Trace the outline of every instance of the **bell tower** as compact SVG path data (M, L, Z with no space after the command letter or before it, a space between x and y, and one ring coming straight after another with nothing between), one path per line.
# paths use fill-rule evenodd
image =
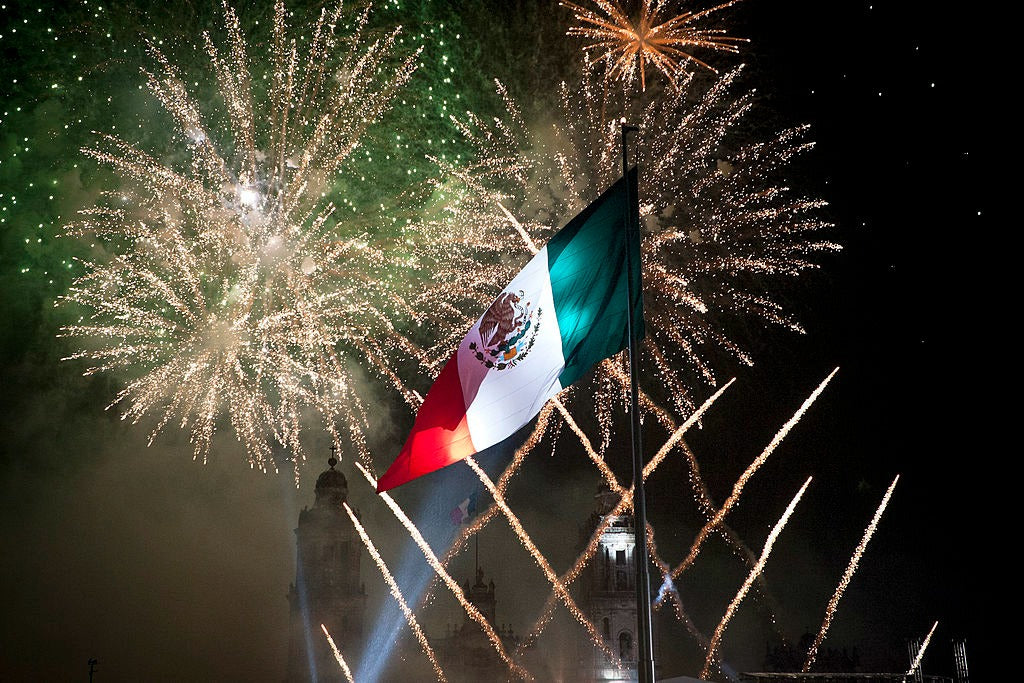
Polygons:
M478 683L484 681L496 683L509 680L507 668L496 655L493 646L476 622L466 615L462 624L449 630L445 637L437 640L437 650L449 680L453 683ZM514 651L519 643L519 638L510 626L500 625L496 622L495 584L493 580L485 582L484 570L477 565L474 583L466 579L463 589L466 599L473 604L494 628L506 651Z
M601 682L636 681L637 641L636 566L634 524L632 515L610 515L619 498L603 484L595 495L596 510L591 516L585 532L584 544L604 519L609 525L601 535L596 553L580 579L580 607L596 627L607 647L622 660L623 670L617 669L607 657L586 638L581 640L579 680Z
M333 456L328 460L329 468L319 475L315 487L315 501L312 508L305 508L300 512L297 529L296 579L289 589L290 625L288 671L287 680L291 683L310 681L342 681L343 677L320 627L324 623L350 667L362 652L366 595L360 577L361 544L342 504L346 502L348 490L346 476L335 468L339 461Z

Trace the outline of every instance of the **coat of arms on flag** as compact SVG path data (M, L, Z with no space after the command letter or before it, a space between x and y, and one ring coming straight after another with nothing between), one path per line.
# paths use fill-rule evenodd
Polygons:
M514 366L528 355L536 339L543 310L536 307L531 309L532 302L525 299L525 292L519 289L518 293L505 291L494 301L481 318L479 324L479 344L475 341L470 342L469 347L478 361L486 367L501 371Z

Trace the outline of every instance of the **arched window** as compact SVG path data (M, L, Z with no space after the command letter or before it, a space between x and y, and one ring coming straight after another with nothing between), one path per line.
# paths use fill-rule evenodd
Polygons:
M608 617L605 617L602 622L603 626L603 635L606 640L611 640L610 631L610 621Z
M624 631L619 636L619 646L620 652L619 657L623 660L633 660L633 644L632 633Z

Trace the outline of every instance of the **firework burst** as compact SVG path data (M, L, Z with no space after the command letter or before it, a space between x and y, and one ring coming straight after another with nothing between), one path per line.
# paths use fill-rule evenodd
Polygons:
M719 77L705 90L691 77L642 111L639 157L647 338L642 349L645 366L654 369L642 407L672 430L673 417L649 398L667 401L678 415L688 415L694 407L691 392L696 386L718 384L712 357L723 352L742 364L752 364L751 357L729 329L741 320L803 331L765 285L817 267L813 257L840 247L817 236L830 225L817 215L825 202L792 194L780 178L790 161L813 146L806 139L806 127L790 128L765 140L733 149L738 128L752 105L753 92L738 92L739 69ZM507 282L515 267L546 241L562 222L583 208L620 175L619 120L621 113L592 78L584 78L579 87L562 87L560 118L550 127L530 128L516 102L500 83L497 88L509 115L489 122L471 114L457 124L476 152L475 161L461 167L438 159L443 173L435 188L443 204L421 227L448 261L454 290L464 292L474 311L496 295L488 283ZM586 394L594 397L606 447L611 431L611 409L628 395L628 371L621 358L604 361ZM446 353L457 340L450 339L441 343Z
M173 142L187 148L187 162L173 165L160 159L182 157L177 147L157 158L116 137L105 134L85 153L112 168L126 183L66 229L67 234L98 236L114 257L87 263L87 273L73 284L64 300L84 307L86 314L62 333L78 340L81 349L69 357L91 360L87 373L121 371L130 377L111 405L126 406L122 416L133 421L155 415L151 441L172 419L191 432L195 457L205 459L217 426L225 414L254 467L273 468L272 443L290 450L300 460L300 424L316 413L336 444L349 443L368 462L364 436L368 421L360 390L364 371L385 379L412 404L416 399L400 379L393 358L426 358L395 327L396 320L417 320L397 272L413 267L396 247L354 220L340 219L324 197L369 126L383 114L414 71L418 52L403 58L394 56L399 30L372 40L365 38L368 10L348 19L350 32L341 36L341 6L322 11L303 55L289 35L284 4L276 2L268 73L262 81L249 69L249 50L234 10L224 4L225 49L204 33L205 46L225 110L204 114L186 87L179 69L153 44L148 47L156 68L144 72L149 88L176 124ZM230 130L222 141L208 131Z
M595 0L593 9L565 1L560 3L574 12L575 19L582 24L568 28L567 35L584 38L590 41L583 49L598 54L598 60L605 64L605 81L620 80L628 87L635 83L638 73L642 91L646 89L646 72L648 65L663 74L672 86L676 86L687 64L691 63L717 73L715 69L691 53L696 49L736 53L739 45L747 39L728 36L722 28L703 28L698 25L708 16L735 4L740 0L732 0L699 12L685 12L666 19L666 3L662 0L642 0L637 17L635 21L617 0Z

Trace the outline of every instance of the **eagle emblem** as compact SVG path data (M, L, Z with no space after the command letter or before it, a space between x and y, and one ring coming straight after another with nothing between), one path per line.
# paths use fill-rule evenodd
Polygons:
M482 316L478 327L479 341L471 341L469 347L479 362L489 369L493 368L500 371L514 366L524 358L532 348L538 331L542 310L538 307L532 310L530 301L526 301L524 291L513 292L509 291L502 292Z

